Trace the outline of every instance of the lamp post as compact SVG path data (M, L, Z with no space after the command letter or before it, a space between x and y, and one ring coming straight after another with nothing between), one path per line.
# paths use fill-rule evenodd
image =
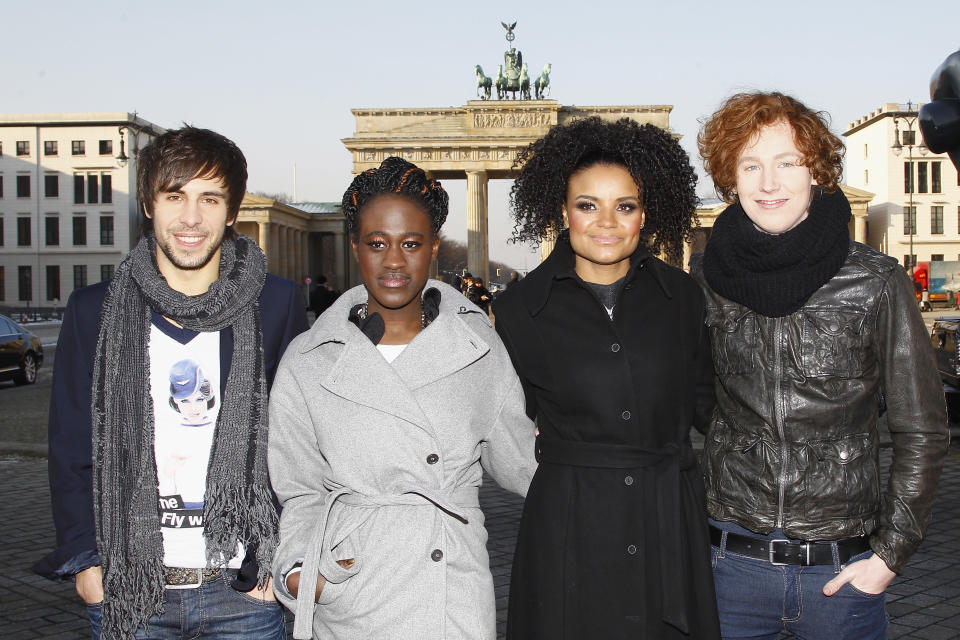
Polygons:
M912 102L908 101L907 106L907 111L894 114L895 140L891 148L895 156L899 157L905 145L908 150L908 164L909 178L907 182L909 201L908 215L909 219L909 247L908 254L910 263L909 272L912 278L916 265L913 250L913 242L917 218L914 206L913 194L915 190L915 185L913 161L913 150L916 145L921 155L925 156L928 150L925 145L916 143L916 133L914 126L917 120L917 111L913 109ZM900 124L902 120L906 128L903 132L903 141L901 144L900 131Z

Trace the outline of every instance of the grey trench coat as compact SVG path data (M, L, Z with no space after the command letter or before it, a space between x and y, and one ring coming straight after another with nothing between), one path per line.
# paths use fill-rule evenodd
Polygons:
M281 363L271 392L269 459L271 481L283 506L279 544L274 561L278 598L296 613L295 638L317 637L339 639L495 639L496 632L494 592L486 546L487 535L477 496L484 468L504 488L525 495L536 466L533 422L525 415L523 392L511 362L487 316L452 287L432 280L426 286L441 291L440 315L390 364L348 318L350 307L367 300L362 285L345 293L310 329L292 342ZM282 578L298 562L303 562L299 602L286 591ZM317 605L310 601L317 569L328 579ZM353 568L343 569L335 560L355 558Z

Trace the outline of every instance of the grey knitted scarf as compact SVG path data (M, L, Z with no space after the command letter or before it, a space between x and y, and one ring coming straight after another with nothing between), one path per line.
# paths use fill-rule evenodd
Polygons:
M158 486L154 446L154 411L149 386L149 341L152 309L193 331L216 331L232 327L234 348L208 465L204 510L204 533L209 566L222 566L236 554L238 541L249 550L256 549L261 584L266 580L277 537L277 516L268 483L266 461L267 429L267 397L258 299L265 280L265 258L254 242L243 236L222 242L219 279L202 295L188 296L171 289L157 267L154 236L145 236L117 269L102 307L92 383L93 487L98 551L102 562L104 595L103 634L114 640L128 638L153 615L162 611L164 594L163 553L158 511Z

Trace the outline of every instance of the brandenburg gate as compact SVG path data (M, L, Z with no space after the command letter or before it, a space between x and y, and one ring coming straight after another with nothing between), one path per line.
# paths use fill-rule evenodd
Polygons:
M356 133L342 141L353 156L353 174L377 167L388 156L399 156L421 167L432 177L442 180L466 179L467 197L468 271L489 281L488 208L487 184L490 179L511 179L518 173L514 165L518 152L547 133L550 127L576 119L594 116L613 121L626 117L643 124L650 123L669 131L669 115L673 106L665 105L639 106L563 106L554 100L536 100L470 100L463 107L431 108L352 109L356 122ZM542 250L548 254L553 245L545 241Z

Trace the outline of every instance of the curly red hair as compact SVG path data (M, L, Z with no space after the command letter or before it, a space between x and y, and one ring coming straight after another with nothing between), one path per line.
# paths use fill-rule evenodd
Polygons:
M828 130L828 114L810 109L792 97L776 92L756 92L734 94L704 123L697 137L698 146L706 171L711 175L718 195L728 203L736 202L736 166L742 151L758 134L763 127L785 122L792 126L797 147L803 155L803 164L808 167L815 181L830 192L835 191L842 173L842 161L845 149L843 142Z

